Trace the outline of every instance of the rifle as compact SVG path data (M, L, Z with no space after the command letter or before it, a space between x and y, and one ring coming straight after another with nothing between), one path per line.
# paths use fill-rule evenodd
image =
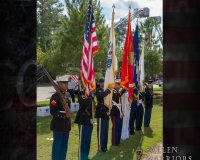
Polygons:
M45 68L43 67L44 72L46 76L47 76L50 81L52 85L56 91L60 98L64 109L66 113L69 113L65 115L68 117L69 118L73 116L73 114L70 109L67 102L66 101L66 100L63 95L60 91L59 87L58 87L49 74Z

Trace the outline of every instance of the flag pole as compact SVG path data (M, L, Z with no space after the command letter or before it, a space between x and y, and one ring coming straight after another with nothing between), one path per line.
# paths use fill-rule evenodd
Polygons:
M134 53L134 48L133 44L132 39L131 21L131 14L130 12L131 6L129 6L128 19L128 24L127 28L126 37L123 50L122 64L121 73L121 87L127 91L129 92L129 101L132 102L133 82L134 72L133 70L134 66L134 58L133 51Z
M112 32L111 30L112 34L112 66L113 73L114 83L115 81L115 77L114 73L115 69L114 71L115 66L114 68L115 64L113 63L115 63L114 59L114 55L113 54L115 54L114 51L114 44L113 46L114 38L114 9L115 7L114 2L112 8L113 8L112 17L112 21L111 26ZM108 114L110 115L111 109L110 107L109 110ZM113 93L111 92L110 98L111 97L112 97ZM111 103L112 102L112 98L111 98L110 99Z
M145 76L144 76L144 46L145 46L145 42L142 43L141 66L140 67L141 69L143 69L143 73L142 73L144 77L142 77L142 78L144 78L144 79L141 80L141 82L143 82L142 84L142 88L144 92L144 82L145 82ZM143 65L143 66L142 66ZM141 77L140 78L141 78Z
M113 43L114 41L114 10L115 6L113 3L112 9L113 7L112 18L112 25L111 23L112 27L111 25L112 31L112 41ZM114 46L112 42L112 60L113 62L112 61L113 64L112 66L113 70L113 74L114 72L114 55L113 57L114 51ZM115 78L114 77L114 79L115 79Z
M90 15L90 24L91 24L92 13L93 9L93 0L91 0L91 4ZM91 25L89 25L89 30L90 32L90 27ZM89 38L90 38L90 37L89 36Z
M89 32L90 32L91 22L92 14L93 4L93 0L91 0L91 4L90 13L89 28ZM87 83L85 85L85 95L88 99L87 93L87 87L90 87L89 86L88 82L89 84L88 80L88 76L87 79ZM91 37L91 36L89 36L89 43L90 45ZM90 1L89 2L90 4ZM89 65L89 67L90 67L90 66ZM89 91L89 92L90 92L91 91ZM89 88L88 89L89 90Z
M90 12L90 16L89 27L89 31L90 33L91 25L92 22L91 21L93 13L93 0L91 0L91 5ZM91 36L89 36L89 44L91 44ZM93 53L92 56L91 58L93 58ZM89 67L91 67L90 65ZM87 81L89 81L88 79ZM89 89L89 88L88 87L88 89ZM90 93L90 90L89 91Z
M124 109L126 97L124 93L123 97L124 99L124 105L122 105L122 115L124 115ZM129 5L129 20L131 20L131 12L130 14L131 5ZM129 99L129 98L128 97L128 99Z

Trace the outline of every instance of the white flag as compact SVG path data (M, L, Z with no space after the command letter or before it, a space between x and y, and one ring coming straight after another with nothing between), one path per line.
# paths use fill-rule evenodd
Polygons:
M109 89L107 88L113 89L115 84L115 74L117 74L118 66L117 62L116 49L115 37L114 26L114 11L112 14L111 28L110 31L110 36L108 46L107 64L106 65L107 69L106 69L104 85L104 90ZM104 98L104 105L111 109L112 105L112 93L105 97Z
M145 80L145 76L144 67L144 44L145 46L144 42L142 48L142 53L140 57L140 84L143 84L143 80Z

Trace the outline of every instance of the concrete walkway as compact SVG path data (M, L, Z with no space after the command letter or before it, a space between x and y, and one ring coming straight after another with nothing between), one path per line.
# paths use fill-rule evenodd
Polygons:
M147 154L142 156L141 160L159 160L163 159L163 149L162 151L163 147L163 142L159 142L156 146L152 148L148 148L148 150Z
M53 86L49 86L51 87L37 87L37 102L42 101L50 100L51 97L54 92L55 94L55 88L54 90ZM160 87L157 85L152 86L155 88Z
M37 102L42 101L50 100L51 97L54 92L55 94L55 89L52 87L37 87Z

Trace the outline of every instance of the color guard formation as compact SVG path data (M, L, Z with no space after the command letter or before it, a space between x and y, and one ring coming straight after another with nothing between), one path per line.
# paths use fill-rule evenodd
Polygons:
M93 57L98 51L96 32L95 23L93 13L92 0L89 1L85 30L80 73L83 89L78 94L79 109L76 115L74 123L78 124L79 137L78 160L88 160L89 158L91 138L95 119L97 123L97 139L98 143L97 150L101 152L108 152L108 133L110 127L111 130L111 144L114 146L120 146L120 140L129 138L129 135L134 135L136 131L141 131L143 123L143 115L144 117L144 127L150 127L151 116L153 104L153 99L157 97L153 92L153 81L148 79L148 84L144 83L144 44L140 60L139 62L138 33L138 27L136 24L136 29L134 34L134 38L132 37L131 20L131 14L129 9L127 33L124 46L120 78L117 78L118 63L117 62L114 26L114 5L113 9L107 58L105 78L99 79L99 88L96 88L95 73ZM71 129L71 123L70 118L72 115L68 108L70 107L70 101L66 95L67 89L72 94L73 84L69 81L70 85L68 88L68 80L71 81L70 77L62 76L58 76L55 82L59 88L59 96L57 93L53 94L50 100L50 110L53 117L51 123L50 128L53 132L52 160L65 160L67 154L69 133ZM111 119L112 127L108 126ZM66 104L68 104L67 111L66 108ZM94 96L94 91L96 92ZM73 97L73 102L75 101Z
M108 89L104 91L104 80L102 77L99 81L100 87L96 89L96 93L94 96L94 90L90 92L88 97L85 96L84 90L78 93L78 97L79 109L76 115L74 123L78 124L79 136L79 150L78 154L79 160L89 160L88 156L90 151L91 136L92 136L94 118L96 119L97 125L97 129L98 151L103 152L107 152L108 150L107 146L108 142L109 122L110 118L112 123L111 132L111 144L114 146L120 146L120 140L129 138L129 135L135 134L135 130L137 131L141 131L143 119L144 114L144 127L149 127L150 122L151 118L151 113L153 105L153 99L157 97L152 93L153 80L149 80L147 85L142 90L142 86L138 85L134 87L133 98L132 104L129 100L125 89L121 88L121 84L120 79L115 79L115 84L113 89L108 88ZM62 105L63 105L57 93L54 93L50 100L50 112L53 117L51 123L50 128L53 132L53 140L54 138L52 149L52 160L65 160L67 152L68 146L68 141L69 133L71 129L71 125L70 116L68 116ZM70 107L70 100L66 96L66 92L68 85L68 76L58 76L56 80L58 86L61 92L65 98ZM107 106L104 105L104 99L108 94L112 94L112 107L111 111ZM126 103L122 103L123 94L125 97ZM95 97L97 102L95 107ZM144 112L144 107L145 109L145 115ZM127 110L127 113L124 111ZM127 103L129 104L127 107Z

